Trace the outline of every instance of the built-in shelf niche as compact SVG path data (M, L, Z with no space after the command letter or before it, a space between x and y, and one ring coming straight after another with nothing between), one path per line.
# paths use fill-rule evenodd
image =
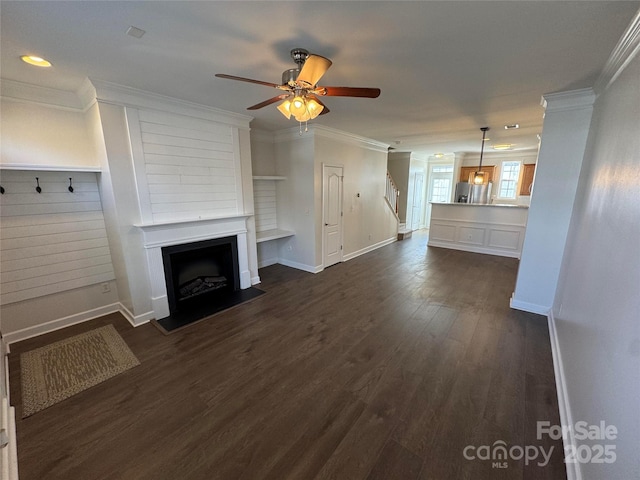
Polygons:
M276 182L286 180L285 176L270 175L272 176L253 176L254 184L254 198L256 229L256 239L257 243L272 241L293 236L295 232L279 228L277 218L277 193Z

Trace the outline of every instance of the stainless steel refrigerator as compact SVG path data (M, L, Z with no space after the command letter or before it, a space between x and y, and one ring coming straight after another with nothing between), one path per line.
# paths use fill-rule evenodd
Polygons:
M469 182L459 182L456 184L454 201L458 203L468 203L469 193Z
M455 195L455 201L460 203L486 204L490 203L492 183L491 181L486 184L475 185L477 184L470 184L467 182L459 182L456 184Z

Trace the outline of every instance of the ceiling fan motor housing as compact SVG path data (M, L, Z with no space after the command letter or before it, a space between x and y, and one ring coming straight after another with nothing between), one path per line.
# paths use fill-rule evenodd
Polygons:
M297 68L289 69L283 72L282 77L282 85L289 85L295 88L296 81L303 66L310 54L308 50L301 48L295 48L291 50L290 54L293 60L297 64Z
M292 68L294 69L289 69L284 71L282 75L282 84L285 85L295 86L296 82L297 79L300 72L300 68Z
M302 68L301 67L309 56L309 51L305 49L299 48L294 48L296 49L292 49L290 53L292 58L294 61L298 66L298 68Z

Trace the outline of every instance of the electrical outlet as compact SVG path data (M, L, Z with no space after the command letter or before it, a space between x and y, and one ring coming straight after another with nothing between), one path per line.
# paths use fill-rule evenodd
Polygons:
M101 284L101 289L102 293L109 293L111 290L110 283L106 282Z

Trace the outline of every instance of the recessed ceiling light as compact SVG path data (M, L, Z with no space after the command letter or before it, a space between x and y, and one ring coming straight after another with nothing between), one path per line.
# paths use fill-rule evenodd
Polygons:
M37 56L29 55L25 55L21 56L21 58L24 62L34 66L43 67L51 67L52 65L50 62L43 58Z
M434 155L436 158L440 158L444 157L444 154L443 153L437 153Z
M513 124L509 125L504 125L504 128L507 130L513 129L517 129L519 128L519 124Z
M497 144L492 146L492 148L495 150L508 150L512 149L513 145L514 144Z
M145 30L138 28L134 26L131 26L127 29L126 33L132 37L140 39L146 32Z

